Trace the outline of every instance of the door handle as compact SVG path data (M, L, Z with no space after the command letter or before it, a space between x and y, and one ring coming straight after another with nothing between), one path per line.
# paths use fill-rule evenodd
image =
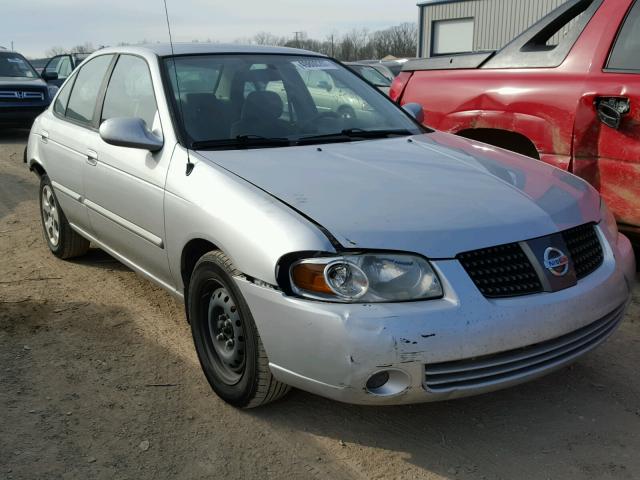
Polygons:
M47 143L49 138L49 133L46 131L41 131L41 139L42 143Z
M624 97L601 97L596 100L596 109L598 117L602 123L616 130L620 128L623 117L630 112L630 102L628 98Z
M98 153L93 150L87 150L86 155L86 160L88 164L92 166L96 166L98 162Z

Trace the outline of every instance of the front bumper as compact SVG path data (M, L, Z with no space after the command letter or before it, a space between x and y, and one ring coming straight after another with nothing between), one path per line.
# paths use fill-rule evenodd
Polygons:
M271 370L277 379L300 389L340 401L361 404L407 404L455 398L491 391L531 380L570 363L605 340L620 323L630 296L630 289L635 276L635 261L629 241L622 234L612 249L601 234L605 257L603 265L575 286L558 292L495 300L483 297L457 260L433 262L445 287L445 298L435 301L388 304L360 304L348 305L313 302L286 296L281 292L238 279L238 284L250 307L270 361ZM460 373L460 367L477 360L489 368L496 368L495 357L518 361L524 359L529 362L525 367L504 371L502 359L498 368L501 374L482 381L445 382L444 387L432 385L433 372L442 373L444 369ZM366 388L367 379L379 371L389 371L391 388L374 393ZM547 345L559 345L564 353L531 365L531 355L549 355Z

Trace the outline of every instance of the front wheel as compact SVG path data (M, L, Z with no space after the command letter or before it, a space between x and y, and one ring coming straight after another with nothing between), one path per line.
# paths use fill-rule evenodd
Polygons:
M269 370L268 359L249 308L240 291L235 284L233 277L239 274L229 259L222 252L216 251L205 254L197 263L192 274L188 290L187 305L195 347L204 373L211 386L218 396L231 405L243 408L254 408L278 399L289 391L289 387L275 379Z

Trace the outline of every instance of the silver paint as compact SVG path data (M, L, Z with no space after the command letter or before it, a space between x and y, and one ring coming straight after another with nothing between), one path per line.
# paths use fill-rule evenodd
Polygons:
M587 325L627 302L636 264L628 240L621 234L613 245L599 232L605 255L604 265L572 287L561 291L493 301L482 296L455 256L459 252L539 237L589 222L600 222L600 200L596 191L579 179L540 162L440 132L409 138L366 141L310 147L235 151L189 152L177 141L160 74L159 57L170 55L168 45L149 48L129 47L101 50L99 54L128 53L142 56L149 64L158 110L151 132L164 143L158 152L107 144L98 132L58 119L49 108L35 121L28 143L28 166L37 164L49 174L71 227L133 269L179 297L183 296L182 254L189 243L205 241L225 252L243 274L235 279L252 312L276 378L294 386L342 401L377 404L410 403L460 396L499 388L540 375L546 371L473 390L434 395L423 388L424 365L494 353L554 338ZM335 253L338 248L401 250L429 257L443 284L444 298L430 301L375 305L321 303L287 296L276 286L276 267L281 256L302 250ZM365 388L368 377L384 369L409 379L408 387L389 396L369 394ZM178 53L301 53L297 50L197 45L177 45ZM184 174L188 160L195 165L190 175ZM340 243L334 246L327 232Z

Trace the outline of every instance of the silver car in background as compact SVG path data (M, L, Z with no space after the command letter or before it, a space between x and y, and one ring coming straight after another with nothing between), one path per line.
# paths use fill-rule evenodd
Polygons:
M420 108L410 104L404 111L347 68L321 55L294 49L193 44L105 49L94 54L64 82L52 106L37 119L29 136L27 163L41 177L40 200L43 227L49 250L62 259L83 255L93 243L184 301L198 356L207 379L219 397L238 407L255 407L282 397L291 386L341 401L364 404L402 404L453 398L494 390L533 379L576 360L611 335L623 318L635 272L634 253L596 191L584 181L543 163L459 137L429 130L419 124ZM339 102L328 102L316 80L321 77L346 90L366 114L345 115Z

